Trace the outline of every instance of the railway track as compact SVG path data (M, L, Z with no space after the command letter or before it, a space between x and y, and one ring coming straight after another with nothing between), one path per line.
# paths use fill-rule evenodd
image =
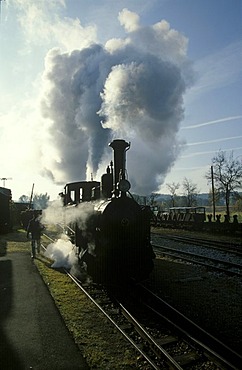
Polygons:
M89 298L110 322L126 339L145 360L149 365L151 369L159 369L161 368L157 365L156 356L161 357L162 350L148 334L122 305L113 295L110 301L110 294L107 294L104 288L100 286L86 285L86 289L77 277L70 273L67 269L63 269L65 272L85 295ZM141 343L140 338L143 337L144 343L152 343L152 352L154 352L154 359L141 348ZM178 366L177 368L175 363L171 357L163 351L163 358L170 363L174 362L172 368L175 369L182 369ZM128 334L127 329L133 328L134 327L138 334L136 336ZM44 235L49 241L54 242L54 240L49 235L45 234ZM43 250L46 250L45 245L41 244ZM112 305L115 299L115 307ZM120 315L122 316L122 320L120 319Z
M231 276L242 276L242 255L241 251L233 248L229 250L224 244L219 242L214 246L214 242L200 239L177 237L162 237L153 234L152 237L153 243L153 247L157 255L164 255L170 258L174 259L178 258L187 262L201 265L213 270L224 273Z
M160 369L160 365L157 360L163 357L163 361L165 361L171 365L173 369L181 369L172 358L169 354L162 350L162 348L153 340L149 334L128 311L125 307L114 298L110 299L110 295L105 293L104 287L94 288L90 287L86 290L79 280L73 275L66 271L67 274L82 291L95 305L104 315L109 321L126 339L135 350L142 356L152 369ZM142 349L141 337L144 340L143 347L147 347L148 342L151 346L149 351ZM151 350L154 354L154 357L149 353ZM134 336L134 329L138 334ZM115 299L115 306L112 304ZM122 320L120 317L122 314Z
M199 238L197 237L184 236L172 235L166 235L164 236L159 233L152 233L151 235L161 240L167 239L183 243L201 246L211 247L214 249L237 253L238 255L242 255L242 243L240 242L234 243L236 242L228 242L216 240Z
M187 346L184 353L175 354L174 359L183 367L189 368L199 362L199 368L205 367L205 364L210 361L221 369L228 368L235 369L240 367L242 357L224 344L197 325L147 288L143 285L137 286L138 292L138 299L150 310L157 316L157 319L167 323L175 330L175 339L173 335L169 335L167 342L172 343L185 342ZM164 340L160 339L162 343L166 344L166 338ZM166 351L169 351L168 346Z
M147 364L153 369L189 369L196 365L201 367L206 366L211 369L215 366L220 369L238 369L242 359L239 355L192 322L153 293L142 285L134 287L132 291L132 300L135 296L132 312L130 311L130 290L127 297L124 290L120 298L120 294L106 292L105 288L88 286L84 287L78 279L67 271L66 272L74 282L92 301L111 323L126 339L144 359ZM149 322L157 319L162 320L163 326L165 321L166 328L155 325L155 329L150 327ZM144 316L144 307L149 310ZM136 317L142 317L143 324ZM137 301L139 305L139 309L137 311ZM125 298L121 297L125 294Z
M158 297L144 286L135 287L132 291L132 295L134 299L134 303L130 305L130 297L127 301L127 294L118 295L107 293L105 289L99 286L94 286L88 285L84 287L78 279L68 271L64 270L73 281L93 302L105 316L139 353L145 360L146 366L148 363L150 368L157 369L165 368L174 369L195 368L192 366L205 366L209 369L219 368L220 369L239 369L242 357L211 336ZM54 241L49 236L45 235L49 240ZM161 324L157 327L157 321ZM156 325L150 325L153 321ZM145 310L150 313L144 314ZM166 327L164 330L164 321ZM137 311L137 304L139 308Z
M242 277L242 263L234 263L229 261L225 261L217 258L213 258L208 256L204 256L199 254L186 251L182 251L182 250L153 244L154 251L159 255L164 255L173 258L177 259L178 258L190 263L194 263L226 274L232 276L238 276Z

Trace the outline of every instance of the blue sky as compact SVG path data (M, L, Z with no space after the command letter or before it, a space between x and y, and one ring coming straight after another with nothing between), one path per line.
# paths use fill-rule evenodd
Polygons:
M106 144L113 138L121 137L131 142L131 149L127 154L128 174L132 184L131 190L145 195L157 189L168 194L167 183L181 183L185 176L196 184L201 192L209 192L205 173L210 169L212 157L220 150L234 153L234 157L242 158L242 39L242 0L88 0L58 0L34 2L30 0L1 1L0 48L1 67L0 78L0 178L12 178L6 181L6 186L12 189L14 200L18 199L22 194L30 195L33 182L37 193L48 193L54 200L66 182L90 179L91 173L98 179L112 155Z

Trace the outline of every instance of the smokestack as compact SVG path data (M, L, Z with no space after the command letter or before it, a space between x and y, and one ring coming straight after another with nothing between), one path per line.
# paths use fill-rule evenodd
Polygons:
M117 184L120 180L120 173L122 177L124 174L125 176L126 162L126 158L125 153L130 147L130 143L128 143L124 140L120 139L116 139L109 144L109 146L113 148L114 152L114 174L115 178L114 179L114 188L116 188Z

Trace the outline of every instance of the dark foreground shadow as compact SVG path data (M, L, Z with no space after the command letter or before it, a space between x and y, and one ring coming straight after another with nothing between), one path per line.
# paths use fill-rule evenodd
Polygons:
M18 355L9 340L4 329L4 322L11 313L12 301L13 294L12 279L12 262L8 260L0 260L0 369L9 370L20 370L24 369L24 367L20 360Z

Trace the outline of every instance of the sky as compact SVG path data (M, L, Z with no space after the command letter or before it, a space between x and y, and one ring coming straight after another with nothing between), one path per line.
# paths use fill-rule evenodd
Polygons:
M33 184L35 194L48 194L53 201L66 183L93 179L98 181L112 158L112 149L107 145L114 139L123 139L132 143L127 155L127 171L132 193L148 196L151 192L170 193L167 184L180 183L178 194L182 194L182 183L185 177L196 184L200 193L207 193L211 189L204 175L209 171L214 156L221 150L242 161L242 0L49 0L1 0L0 33L0 185L11 189L13 198L16 202L22 194L30 196Z

